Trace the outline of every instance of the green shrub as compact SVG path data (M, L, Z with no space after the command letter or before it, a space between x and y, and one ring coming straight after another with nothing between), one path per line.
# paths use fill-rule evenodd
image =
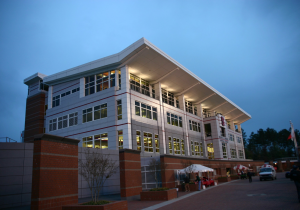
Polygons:
M90 201L82 204L83 205L102 205L110 203L110 201L102 200L95 202L94 201Z
M170 189L166 187L162 187L160 188L153 188L149 190L151 191L165 191Z

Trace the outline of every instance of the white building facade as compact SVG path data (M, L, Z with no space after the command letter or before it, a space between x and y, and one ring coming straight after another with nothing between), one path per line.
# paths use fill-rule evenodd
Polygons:
M252 117L197 76L148 41L142 38L119 53L67 70L48 76L38 73L25 79L24 83L28 85L28 100L38 94L43 94L45 108L43 122L45 133L73 138L80 140L80 146L116 150L125 148L139 150L142 156L156 156L167 154L178 156L188 156L203 159L229 160L234 159L245 159L244 149L241 128L241 124ZM26 130L31 127L30 115L26 113L25 132L25 142L26 140ZM28 131L27 138L29 142L30 136Z

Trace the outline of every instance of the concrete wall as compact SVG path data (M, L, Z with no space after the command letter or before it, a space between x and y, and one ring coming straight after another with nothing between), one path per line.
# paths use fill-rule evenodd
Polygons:
M0 209L2 208L18 206L25 205L30 205L31 199L32 168L33 158L33 143L0 143Z

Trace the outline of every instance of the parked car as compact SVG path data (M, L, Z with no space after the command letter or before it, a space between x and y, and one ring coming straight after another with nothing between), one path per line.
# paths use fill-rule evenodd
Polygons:
M259 173L260 181L269 179L274 180L274 179L276 180L277 179L276 175L276 171L274 169L271 165L266 165L262 168L261 168Z

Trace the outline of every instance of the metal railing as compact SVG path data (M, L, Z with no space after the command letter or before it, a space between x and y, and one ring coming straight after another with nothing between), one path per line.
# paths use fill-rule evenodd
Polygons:
M17 141L12 139L8 137L0 137L0 142L4 142L9 143L15 142L16 144Z

